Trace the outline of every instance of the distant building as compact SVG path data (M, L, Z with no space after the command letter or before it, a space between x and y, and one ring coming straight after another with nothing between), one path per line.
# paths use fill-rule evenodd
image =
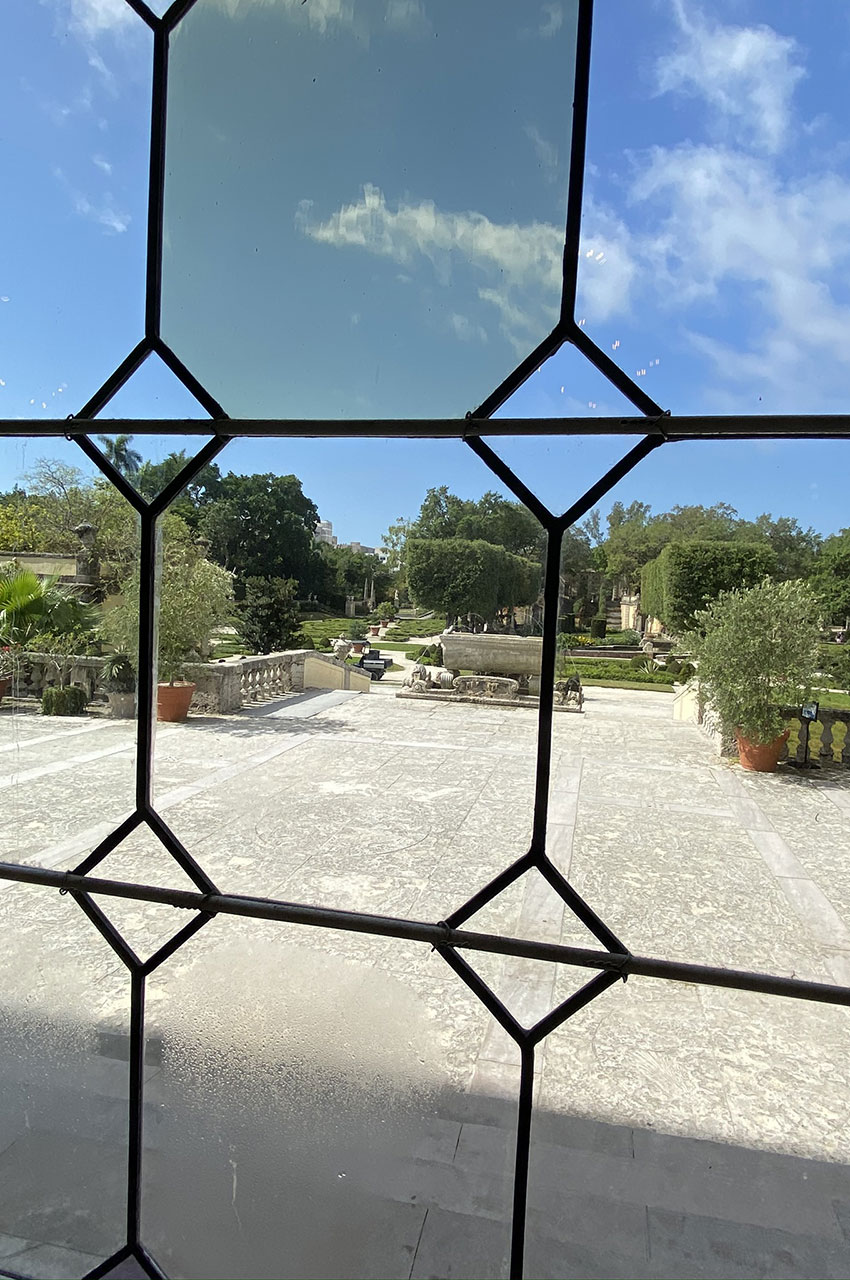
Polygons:
M325 521L319 521L314 532L314 540L333 546L337 546L337 538L333 533L332 521L323 520Z

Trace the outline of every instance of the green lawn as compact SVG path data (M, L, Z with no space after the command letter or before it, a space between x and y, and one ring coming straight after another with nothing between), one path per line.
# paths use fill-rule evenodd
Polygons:
M850 695L832 692L816 690L815 697L821 707L834 710L846 710L850 709Z

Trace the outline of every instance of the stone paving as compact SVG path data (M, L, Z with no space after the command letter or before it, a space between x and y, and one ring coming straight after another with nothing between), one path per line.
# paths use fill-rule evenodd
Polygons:
M504 1274L518 1061L514 1047L436 953L419 944L231 918L214 919L149 979L144 1236L171 1275L471 1276ZM528 1275L850 1276L850 1127L847 1010L695 986L634 979L613 988L548 1038L539 1051L530 1194ZM156 806L222 890L438 920L528 848L537 718L528 711L399 702L382 682L367 695L304 694L227 718L200 718L157 729ZM634 952L850 983L850 779L840 771L751 775L716 757L697 728L673 723L669 694L588 689L585 714L555 717L549 849L558 866ZM0 888L0 1268L26 1275L78 1275L120 1244L126 1131L128 977L73 901L48 890L4 884ZM64 868L78 860L131 808L134 754L131 724L10 714L0 710L0 821L5 859ZM469 928L596 945L535 872L472 919ZM477 954L472 963L526 1025L578 987L580 971ZM150 834L137 834L103 864L103 874L183 887L189 883ZM103 906L143 957L187 923L183 911L111 900Z

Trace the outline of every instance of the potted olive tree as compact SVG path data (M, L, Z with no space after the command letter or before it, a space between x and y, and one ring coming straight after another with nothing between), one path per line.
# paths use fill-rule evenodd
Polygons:
M205 558L200 548L191 542L181 541L164 547L157 619L157 668L160 679L157 689L157 715L160 720L181 721L186 719L196 684L184 678L184 666L189 661L200 661L213 630L227 620L232 610L233 589L231 573ZM122 603L107 614L102 627L103 636L136 662L138 650L138 572L136 568L122 588Z
M819 609L817 598L802 580L777 583L766 580L756 587L725 592L704 609L696 613L694 630L684 639L697 660L697 673L702 690L725 725L735 732L742 767L759 771L774 771L789 734L781 708L800 704L809 697L818 665Z
M357 655L362 655L367 639L367 629L365 624L359 619L353 619L349 627L348 634L349 638L352 642L352 654Z

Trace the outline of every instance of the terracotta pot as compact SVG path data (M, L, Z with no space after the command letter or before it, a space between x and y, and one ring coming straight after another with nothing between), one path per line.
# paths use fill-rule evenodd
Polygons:
M184 722L187 717L191 700L196 688L195 683L185 682L176 682L172 684L162 683L158 685L157 694L157 717L158 721L177 722Z
M765 744L757 744L749 741L736 732L736 739L738 747L740 763L744 769L762 772L772 772L776 770L779 758L790 735L790 729L786 729L779 737L772 742Z
M365 644L365 641L352 641L352 647L351 652L356 655L362 655Z
M379 635L380 629L380 625L374 624L369 624L369 632L371 636L376 637Z

